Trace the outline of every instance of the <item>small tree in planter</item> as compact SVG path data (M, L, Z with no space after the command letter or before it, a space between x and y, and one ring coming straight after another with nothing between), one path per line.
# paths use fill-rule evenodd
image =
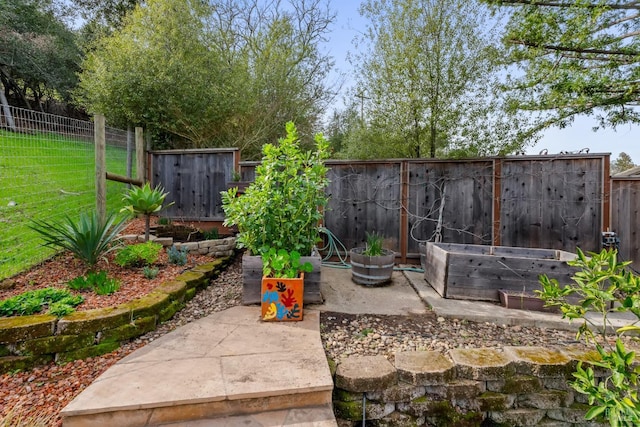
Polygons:
M322 216L321 209L329 202L324 190L328 182L326 177L327 169L324 162L329 156L329 144L320 133L315 136L316 150L306 152L301 150L295 125L290 121L286 126L287 136L279 140L277 144L266 144L263 148L263 158L261 164L256 167L256 176L254 181L246 190L242 197L236 197L237 188L232 188L222 193L223 207L226 217L224 226L238 226L238 247L245 247L254 255L259 257L271 248L276 250L283 249L288 252L296 251L304 255L310 255L315 245L320 241L319 226ZM255 298L249 300L246 295L254 285L248 285L245 275L244 303L260 302L259 292L255 292ZM259 291L262 266L257 269L255 285Z
M352 269L352 279L355 283L368 286L380 286L390 281L393 270L395 255L393 251L383 248L383 237L379 234L375 232L370 234L367 231L367 243L365 247L359 247L351 249L350 254L350 258Z

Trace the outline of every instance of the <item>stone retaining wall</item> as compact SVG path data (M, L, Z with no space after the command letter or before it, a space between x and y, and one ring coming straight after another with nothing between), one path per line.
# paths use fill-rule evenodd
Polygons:
M203 289L232 261L234 257L224 257L196 267L182 274L172 281L163 283L148 294L135 300L113 307L75 312L61 318L46 314L0 318L0 374L20 369L25 369L55 361L60 363L72 360L91 357L110 352L119 347L120 343L154 330L159 324L169 319L191 299L199 289Z
M589 408L586 397L574 391L569 384L578 360L588 362L590 354L571 348L562 351L535 347L506 347L502 349L458 349L450 351L447 357L438 352L422 351L397 352L394 365L382 356L351 356L338 365L335 372L334 407L337 417L359 426L362 422L364 404L367 426L503 426L592 427L609 425L585 421L584 416ZM603 376L603 371L595 374Z
M154 235L150 235L149 240L160 244L166 247L174 246L178 249L185 248L188 253L207 255L218 258L233 256L236 248L236 242L237 238L233 236L220 239L205 240L194 242L174 242L174 239L170 237L157 237ZM120 237L126 241L133 243L142 243L146 240L144 235L124 235Z

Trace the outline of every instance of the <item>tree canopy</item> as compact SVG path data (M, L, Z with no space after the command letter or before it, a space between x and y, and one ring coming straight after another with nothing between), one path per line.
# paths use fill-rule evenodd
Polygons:
M81 53L77 46L74 33L67 27L50 1L44 0L0 0L0 81L9 95L19 99L29 108L39 107L42 100L46 98L69 99L71 90L76 86L81 57ZM30 105L35 100L35 105Z
M310 135L332 95L324 81L332 65L332 59L320 51L319 45L335 16L319 0L294 1L285 5L279 1L233 0L211 3L194 0L175 2L168 0L150 0L139 6L125 18L122 28L105 37L88 53L81 76L79 98L92 112L102 112L113 121L147 126L157 131L181 136L191 147L239 146L245 158L258 158L263 143L275 140L285 122L294 120L303 134Z
M361 14L369 20L368 30L356 41L359 51L353 63L357 73L357 86L351 93L351 109L360 111L360 119L353 121L350 133L346 136L344 157L401 157L476 156L508 153L521 149L529 136L524 118L508 114L499 93L499 57L496 21L491 19L488 8L475 1L461 0L368 0L361 5Z
M611 173L612 175L623 172L636 166L633 161L631 157L625 152L621 152L617 158L611 164Z
M636 107L640 99L640 3L636 1L612 0L483 0L493 5L508 7L512 13L506 28L504 39L507 57L520 66L512 75L508 86L511 91L512 107L527 111L538 111L546 114L542 127L553 125L566 126L577 115L595 116L600 126L616 126L623 123L640 123L640 113Z

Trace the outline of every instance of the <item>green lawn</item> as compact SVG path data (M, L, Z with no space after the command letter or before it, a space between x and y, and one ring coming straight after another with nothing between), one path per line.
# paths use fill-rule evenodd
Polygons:
M31 219L55 220L65 214L73 216L82 211L89 211L95 209L95 175L93 142L50 134L22 134L0 130L0 280L20 272L50 256L52 251L41 246L42 242L36 233L28 228ZM122 175L126 175L126 149L107 146L107 171ZM107 182L107 204L109 210L120 210L121 198L126 185L114 182Z

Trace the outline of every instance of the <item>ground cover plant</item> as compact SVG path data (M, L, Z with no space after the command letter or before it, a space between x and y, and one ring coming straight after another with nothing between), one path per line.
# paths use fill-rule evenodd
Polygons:
M74 311L74 307L80 304L85 300L81 295L72 295L72 293L66 290L53 288L45 288L25 292L5 299L0 301L0 316L8 317L19 315L29 315L39 313L44 311L48 308L47 312L54 315L63 316Z
M17 133L0 130L0 147L3 154L0 158L0 214L0 280L11 276L52 255L55 250L41 247L42 242L35 231L29 228L30 219L57 220L65 214L72 216L84 211L90 211L95 205L95 175L93 141L43 133ZM126 174L126 149L107 145L107 170L113 173ZM123 187L121 183L107 182L107 209L120 209Z

